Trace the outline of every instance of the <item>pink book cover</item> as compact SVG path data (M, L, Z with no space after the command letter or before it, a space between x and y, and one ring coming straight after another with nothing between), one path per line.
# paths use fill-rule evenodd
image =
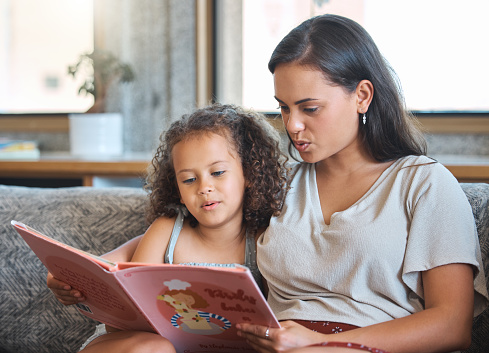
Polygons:
M78 308L81 313L93 319L124 330L138 330L155 332L169 339L178 352L192 353L203 352L250 352L254 351L243 339L237 336L236 324L246 322L272 327L280 327L248 269L242 266L232 267L219 267L130 263L111 263L96 256L74 248L50 238L19 222L11 221L14 227L47 268L55 277L68 283L85 294L87 300L79 304Z

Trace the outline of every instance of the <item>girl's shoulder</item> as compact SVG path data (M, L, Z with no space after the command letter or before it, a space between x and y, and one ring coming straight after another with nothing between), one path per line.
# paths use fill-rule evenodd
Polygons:
M173 227L175 223L175 217L172 218L164 216L160 216L147 229L140 242L132 260L136 262L155 263L160 263L164 262L164 255L170 239Z
M175 223L177 217L160 216L149 226L148 231L149 229L156 230L161 230L172 229Z
M150 225L144 235L142 240L148 243L154 244L156 246L160 246L162 244L168 244L169 241L177 220L177 217L160 216ZM165 250L167 246L165 245Z

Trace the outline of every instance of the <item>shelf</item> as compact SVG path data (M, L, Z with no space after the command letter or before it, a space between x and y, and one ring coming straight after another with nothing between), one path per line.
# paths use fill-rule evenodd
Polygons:
M74 158L66 154L42 154L40 160L36 161L0 161L0 177L7 178L48 178L52 179L63 178L67 178L82 179L83 186L93 186L93 177L103 177L144 178L146 174L146 170L151 160L150 156L144 155L129 155L116 159L95 159L91 160Z

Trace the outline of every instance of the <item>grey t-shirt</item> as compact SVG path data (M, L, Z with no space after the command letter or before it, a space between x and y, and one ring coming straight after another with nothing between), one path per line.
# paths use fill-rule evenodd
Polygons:
M294 174L281 216L272 218L269 228L258 240L257 257L259 268L269 287L268 302L279 320L294 319L333 321L365 326L405 316L423 310L423 292L421 272L442 265L452 263L466 263L474 266L475 280L475 314L480 313L487 304L487 291L485 286L478 239L471 207L458 182L445 167L424 156L409 156L395 161L357 202L347 209L333 214L329 225L324 224L316 182L315 165L303 163L293 167Z

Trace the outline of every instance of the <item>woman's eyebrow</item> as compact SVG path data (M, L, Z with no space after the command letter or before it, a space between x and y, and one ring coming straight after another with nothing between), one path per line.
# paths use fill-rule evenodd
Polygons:
M294 102L294 105L298 105L302 103L304 103L310 101L314 101L318 99L310 98L304 98L306 99L302 99L298 101ZM285 104L285 103L275 96L273 97L280 103Z

